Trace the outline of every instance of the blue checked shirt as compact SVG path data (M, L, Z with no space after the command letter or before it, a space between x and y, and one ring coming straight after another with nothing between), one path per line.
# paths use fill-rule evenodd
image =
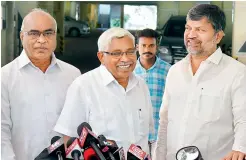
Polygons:
M138 59L134 73L138 75L143 78L148 86L150 93L153 109L154 127L155 129L153 134L149 134L149 141L155 141L157 140L157 136L159 124L159 112L161 105L164 92L165 82L168 71L171 66L170 64L164 61L157 57L156 56L156 61L152 67L147 70L145 68L144 69L140 63L140 59Z

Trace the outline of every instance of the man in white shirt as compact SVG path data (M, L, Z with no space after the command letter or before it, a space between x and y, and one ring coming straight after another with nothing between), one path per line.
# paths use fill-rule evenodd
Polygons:
M188 53L187 57L171 67L167 77L166 86L163 99L164 103L161 108L160 115L160 125L158 135L157 145L154 160L174 160L177 151L181 148L192 145L197 146L200 150L204 160L244 160L246 153L246 67L242 64L230 57L222 53L221 49L216 45L223 39L226 20L224 12L214 5L204 4L193 7L188 13L187 18L187 22L185 27L184 40Z
M68 64L57 59L53 53L56 47L56 31L57 25L55 19L48 13L40 9L34 9L24 18L20 35L24 50L22 52L20 56L2 68L1 73L1 149L1 158L4 160L32 160L46 147L50 145L51 138L57 134L53 129L63 107L67 89L74 79L80 75L80 71L76 68Z
M78 77L69 87L64 107L56 125L54 130L65 135L65 143L71 137L78 137L77 132L77 128L82 122L86 122L90 124L94 133L97 135L103 134L108 139L115 140L119 146L123 146L125 151L129 148L130 144L136 144L142 147L144 151L148 152L148 136L150 128L153 132L153 122L151 101L147 85L145 84L144 80L132 73L136 64L136 53L134 36L127 30L120 28L110 28L101 35L98 40L98 47L99 49L97 55L101 63L101 66Z

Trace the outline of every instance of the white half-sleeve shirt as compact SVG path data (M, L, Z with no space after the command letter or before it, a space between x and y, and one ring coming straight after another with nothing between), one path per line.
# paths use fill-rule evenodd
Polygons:
M71 137L78 137L77 132L77 127L83 122L88 122L92 128L93 132L97 135L103 134L108 139L115 140L119 147L124 147L125 153L131 144L136 144L142 147L144 151L148 152L148 135L151 129L153 132L153 122L151 101L148 89L143 79L133 74L131 74L126 90L117 82L105 66L101 65L101 66L78 77L69 87L64 107L62 112L54 129L55 131Z

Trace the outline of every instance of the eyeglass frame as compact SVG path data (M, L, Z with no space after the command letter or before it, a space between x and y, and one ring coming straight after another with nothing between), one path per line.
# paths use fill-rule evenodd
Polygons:
M102 51L100 52L105 53L112 56L112 57L119 58L123 56L125 53L127 57L128 56L129 56L129 53L133 53L134 54L130 55L131 56L137 55L137 50L138 49L134 48L134 52L124 51L126 52L120 52L120 54L119 55L115 54L113 54L117 51L113 52Z
M42 32L41 32L37 30L23 31L19 31L22 32L27 35L33 39L37 39L40 38L40 37L42 33L43 37L45 37L46 40L51 38L46 35L45 36L45 32L52 32L52 35L51 36L55 35L55 33L58 33L54 30L50 29L47 30L46 30ZM28 34L32 32L40 33L39 34L39 36L35 38L31 37L31 36L33 36Z

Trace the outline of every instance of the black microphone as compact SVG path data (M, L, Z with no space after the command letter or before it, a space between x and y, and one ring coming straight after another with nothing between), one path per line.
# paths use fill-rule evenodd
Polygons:
M84 122L78 126L77 131L77 132L79 136L79 140L81 148L85 149L89 147L92 147L96 153L100 160L106 160L106 158L105 158L97 145L99 143L97 137L92 131L91 126L86 122Z
M62 138L58 136L56 136L51 139L51 145L43 150L35 159L36 160L57 160L58 157L58 160L63 160L64 157L65 159L65 151L64 142Z
M143 151L140 146L139 146L132 144L131 143L131 147L130 145L128 152L127 150L127 160L144 160L149 159L149 157L146 152Z
M64 142L63 138L62 138L58 136L54 136L51 140L51 145L47 148L49 155L54 155L58 157L58 160L63 160L63 157L65 157L65 151Z
M57 160L57 157L53 156L50 156L46 147L34 160Z
M126 160L124 151L123 147L119 148L118 148L113 154L116 159L117 160Z
M67 158L77 160L82 160L84 159L81 153L81 150L78 139L75 137L71 137L67 142L66 157Z
M105 153L104 155L108 156L111 160L116 160L112 153L111 153L112 151L110 150L114 149L114 151L118 149L112 144L110 144L114 142L109 143L104 135L99 135L98 137L99 145L103 153ZM107 157L106 159L108 159Z

